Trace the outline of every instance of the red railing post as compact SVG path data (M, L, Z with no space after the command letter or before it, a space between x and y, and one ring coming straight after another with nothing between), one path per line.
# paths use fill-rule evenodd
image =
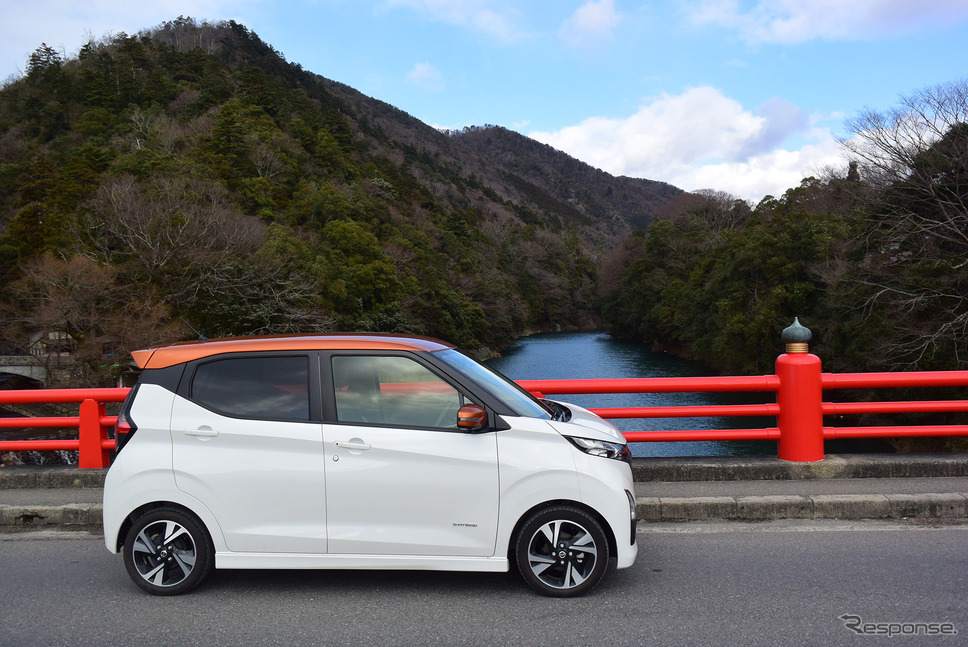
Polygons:
M778 445L778 458L789 461L812 462L824 459L823 414L823 393L821 360L808 352L808 343L813 334L796 320L794 324L783 331L783 339L786 343L786 353L776 359L776 369L779 385L777 393L779 438Z
M101 420L105 415L105 404L92 399L86 399L81 402L79 412L79 453L78 468L101 468L108 467L110 460L109 453L104 447L104 443L107 439L107 428L101 425Z

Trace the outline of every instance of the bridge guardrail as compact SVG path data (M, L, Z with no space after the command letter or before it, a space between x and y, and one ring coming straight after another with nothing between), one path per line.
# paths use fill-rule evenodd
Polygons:
M748 429L724 429L633 431L623 432L628 442L725 441L780 440L779 457L790 461L815 461L823 458L823 440L849 438L968 436L968 425L923 425L835 427L816 424L816 411L822 416L954 412L968 412L968 400L840 403L804 400L801 395L789 408L802 413L782 417L781 404L675 406L591 408L592 412L606 419L697 418L740 416L747 417L775 417L783 421L775 427ZM775 375L745 379L751 388L737 390L734 378L655 378L612 380L532 380L518 381L522 387L540 396L555 395L630 393L687 393L710 392L780 392L782 385ZM879 388L968 386L968 371L850 374L819 374L820 383L823 391L854 388ZM783 444L784 436L783 418L814 418L814 423L795 444ZM795 428L785 438L799 431Z
M810 462L824 459L824 439L935 436L968 436L968 425L928 425L839 427L823 426L824 415L968 412L968 400L938 401L838 403L823 402L823 392L840 389L871 389L909 387L947 387L968 386L968 371L833 374L821 372L821 360L808 352L812 333L796 321L782 332L787 351L776 360L776 375L747 377L657 378L601 380L531 380L518 382L531 393L563 395L574 394L699 392L776 392L776 404L651 407L590 409L603 418L654 418L752 416L776 417L778 426L755 429L724 429L649 431L623 432L629 442L761 440L778 440L778 457L787 461Z
M968 412L968 400L839 403L823 402L823 392L841 389L872 389L906 387L947 387L968 386L968 371L833 374L821 372L821 359L810 354L803 338L810 333L797 322L783 332L788 351L777 358L777 375L669 378L526 380L517 382L524 388L538 395L719 392L776 392L776 404L602 408L590 410L604 418L617 419L748 416L776 417L777 426L753 429L720 429L623 432L629 442L778 440L778 457L787 461L810 462L824 458L824 439L935 436L968 436L968 425L928 425L841 427L824 426L822 417L837 415L954 412ZM130 389L124 388L13 391L0 391L0 404L51 403L80 403L79 416L42 418L0 418L0 428L79 427L79 439L58 440L0 441L0 451L59 450L79 450L79 468L107 468L115 443L107 436L117 417L105 415L105 403L123 401Z
M108 430L116 425L117 416L106 416L106 403L123 401L130 389L126 388L100 388L96 389L49 389L0 391L0 405L11 404L79 403L78 416L0 418L0 428L78 428L80 436L76 439L0 441L0 451L30 451L79 450L78 468L102 468L110 465L110 453L115 447L115 440L108 438Z

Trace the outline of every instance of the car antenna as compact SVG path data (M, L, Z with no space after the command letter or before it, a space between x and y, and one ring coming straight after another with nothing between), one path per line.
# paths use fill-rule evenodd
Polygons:
M186 320L182 317L179 317L180 321L183 323L197 335L199 341L208 341L208 337L207 337L196 329Z

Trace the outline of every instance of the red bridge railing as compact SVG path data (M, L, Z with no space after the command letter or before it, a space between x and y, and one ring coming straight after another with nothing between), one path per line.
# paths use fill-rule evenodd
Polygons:
M774 428L649 431L623 432L629 442L778 440L778 458L791 461L818 461L824 457L824 439L968 435L968 425L931 425L836 427L824 426L823 416L951 412L968 412L968 400L836 403L823 401L823 392L842 389L873 389L907 387L968 387L968 371L841 374L822 373L820 359L808 353L806 342L795 337L807 330L797 323L783 332L788 351L777 358L775 375L743 377L535 380L519 381L522 387L540 395L647 393L753 392L776 393L775 404L606 408L590 409L601 417L634 419L757 416L777 419ZM115 442L107 436L117 417L105 415L105 402L122 402L130 389L106 389L0 391L0 404L80 403L78 416L39 418L0 418L0 428L33 428L78 427L79 439L0 441L0 451L59 450L79 450L79 468L107 467Z
M115 440L108 438L108 430L115 427L117 416L106 416L105 403L123 401L130 389L124 388L102 388L98 389L49 389L0 391L0 405L46 404L50 403L69 404L79 403L78 416L4 418L0 418L0 428L79 428L78 439L0 441L0 451L30 451L79 450L78 468L106 468L110 462L110 451L115 448Z
M951 387L968 386L968 371L840 374L821 373L821 359L807 352L811 332L797 323L783 331L788 350L776 360L776 375L756 377L659 378L599 380L531 380L518 383L535 394L669 393L674 392L776 392L776 403L753 405L685 406L590 409L603 418L657 418L751 416L775 417L778 426L752 429L720 429L623 432L629 442L777 440L779 458L791 461L810 462L824 459L824 439L968 435L968 425L930 425L838 427L824 426L822 417L835 415L955 412L968 412L968 400L934 401L839 403L823 402L823 392L840 389L871 389L909 387Z
M857 426L856 428L816 425L817 410L821 417L857 414L903 414L904 413L968 412L968 400L858 403L809 402L801 397L788 406L792 411L799 412L801 421L803 418L814 422L809 429L797 429L798 413L783 417L780 403L754 404L753 405L657 406L657 407L591 408L590 411L606 419L709 418L731 416L774 417L785 422L792 419L794 428L785 432L782 421L777 426L755 429L702 429L623 432L629 442L780 440L779 458L793 461L815 461L823 458L823 439L968 435L968 425ZM784 386L776 375L756 378L647 378L647 379L604 380L520 380L519 385L538 395L611 394L612 393L780 392ZM968 371L818 375L821 390L968 386ZM782 442L792 437L799 442Z

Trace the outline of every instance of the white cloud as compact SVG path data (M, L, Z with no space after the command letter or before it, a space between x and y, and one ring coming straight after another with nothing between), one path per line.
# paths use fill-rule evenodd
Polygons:
M738 31L742 38L752 43L799 43L814 39L839 40L861 40L891 36L968 19L968 4L963 0L922 0L915 2L904 0L761 0L752 6L733 0L706 0L698 4L684 4L683 9L691 20L698 24L713 24Z
M645 104L633 115L622 118L594 117L555 132L534 132L529 135L610 173L665 181L690 191L707 188L727 191L742 198L757 201L767 194L780 195L823 166L839 166L842 159L836 140L827 129L809 127L809 118L797 107L781 99L772 99L752 112L714 88L697 86L679 95L663 95ZM792 151L781 146L793 138L806 142Z
M826 168L838 168L844 165L843 155L836 140L828 130L813 132L814 142L795 150L778 149L754 156L742 161L698 166L681 173L676 181L669 182L688 190L707 188L726 191L741 198L757 202L766 195L781 196L787 189L797 187L805 177L817 174Z
M798 107L778 97L774 97L757 108L756 113L761 119L761 126L756 134L749 138L736 153L736 157L742 159L773 150L782 143L793 133L802 131L809 121L808 116Z
M423 89L434 92L443 92L445 88L445 84L443 75L441 71L430 63L418 63L411 69L406 78L415 85Z
M583 48L592 48L609 39L614 29L619 24L619 14L615 11L614 0L592 0L581 6L564 22L559 31L559 37L572 47Z
M499 0L385 0L386 5L392 7L405 7L421 12L435 20L477 30L503 41L513 41L523 36L523 31L517 24L518 12L513 6Z

